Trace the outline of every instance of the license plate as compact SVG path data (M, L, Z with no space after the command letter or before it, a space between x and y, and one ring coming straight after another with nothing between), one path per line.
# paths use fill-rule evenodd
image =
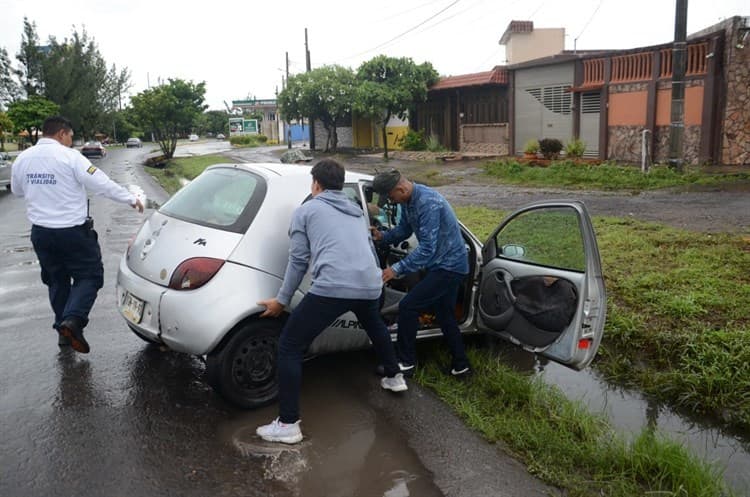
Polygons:
M135 324L141 323L144 305L144 301L137 298L128 292L125 292L121 311L124 317Z

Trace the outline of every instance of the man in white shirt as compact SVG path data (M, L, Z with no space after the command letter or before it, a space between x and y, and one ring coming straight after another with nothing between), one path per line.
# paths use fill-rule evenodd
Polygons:
M79 152L71 148L73 136L72 122L61 116L54 116L45 120L42 129L43 135L35 146L19 154L12 167L11 184L12 193L25 199L28 219L32 223L31 240L40 263L42 280L48 288L49 299L56 318L53 327L59 332L59 345L71 345L77 352L88 353L90 348L83 335L83 330L88 322L88 315L103 284L103 266L96 232L88 215L87 190L115 201L128 204L142 213L144 208L141 200L110 179Z

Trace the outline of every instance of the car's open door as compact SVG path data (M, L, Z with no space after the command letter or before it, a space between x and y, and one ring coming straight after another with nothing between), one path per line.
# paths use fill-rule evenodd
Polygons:
M606 312L606 295L596 237L590 218L583 203L576 201L550 201L531 204L515 212L500 225L484 244L477 309L479 329L497 334L528 350L577 370L587 367L595 356L603 334Z

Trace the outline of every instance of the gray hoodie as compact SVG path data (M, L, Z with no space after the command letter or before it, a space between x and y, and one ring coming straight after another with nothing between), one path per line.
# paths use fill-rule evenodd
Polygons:
M381 273L370 237L362 209L341 190L325 190L297 208L292 217L289 230L290 242L288 263L282 285L276 299L283 305L289 304L293 295L311 264L312 285L309 292L319 296L352 299L375 299L380 296L382 285Z

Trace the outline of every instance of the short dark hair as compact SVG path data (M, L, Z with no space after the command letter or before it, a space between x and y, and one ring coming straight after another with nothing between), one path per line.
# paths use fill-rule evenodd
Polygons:
M311 174L314 180L318 182L324 189L333 190L340 190L343 188L345 177L345 171L344 167L334 160L330 159L323 159L312 167Z
M53 136L59 132L60 130L64 130L68 131L73 129L72 122L68 119L60 115L56 115L47 118L44 122L42 128L42 132L44 136Z

